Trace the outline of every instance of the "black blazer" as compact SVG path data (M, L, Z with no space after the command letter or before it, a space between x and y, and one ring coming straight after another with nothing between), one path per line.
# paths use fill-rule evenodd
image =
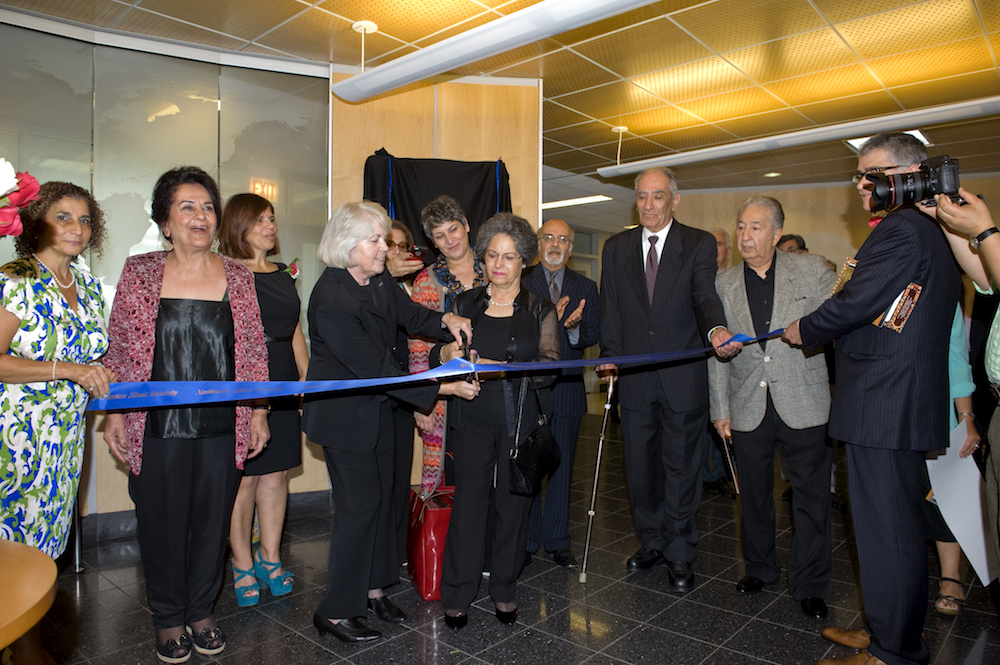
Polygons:
M308 311L311 351L307 380L352 379L399 376L403 374L394 355L398 328L433 339L446 339L449 335L442 327L442 316L411 301L386 272L372 278L371 285L384 307L376 309L346 269L327 268L317 282L310 297ZM381 403L390 396L424 410L429 409L436 399L437 385L410 384L396 388L341 392L307 398L303 408L303 430L312 441L325 447L363 452L374 448L378 440Z
M709 347L707 335L713 327L726 325L724 309L715 289L717 248L714 235L683 225L674 219L661 252L653 303L649 304L645 283L641 227L622 232L609 239L604 245L600 300L601 317L600 336L602 355L612 361L615 356L665 352ZM708 406L707 355L696 359L657 365L620 368L620 404L631 411L644 407L647 379L659 380L672 410L682 412Z
M526 288L522 288L515 299L511 325L511 337L505 358L491 359L517 362L546 361L559 361L558 325L554 305L546 298L538 296ZM548 389L555 377L555 372L519 374L511 379L504 379L505 397L504 409L510 435L514 436L517 402L522 380L529 380L529 390L524 404L521 435L522 439L531 432L539 403L544 413L552 413L551 395ZM486 287L478 287L459 294L454 300L458 315L471 319L473 328L489 325L485 312L489 304L486 295ZM458 429L461 425L462 399L451 399L448 409L448 424L451 429ZM431 350L430 361L431 366L440 365L441 344ZM495 380L495 374L483 380ZM475 348L475 333L471 347Z
M596 283L584 276L565 268L560 297L569 296L569 302L560 321L560 358L566 360L582 358L586 348L599 343L599 297ZM582 369L562 369L551 388L554 414L561 416L578 416L587 413L586 393ZM523 276L523 284L534 293L544 298L550 297L545 268L537 263ZM579 339L575 346L570 344L568 331L562 324L577 308L581 300L586 300L583 317L578 327Z
M815 346L836 338L837 389L834 395L829 428L831 437L845 442L878 448L921 451L942 449L948 444L948 411L950 407L947 354L950 330L960 289L960 272L938 223L910 206L887 215L863 244L856 256L858 265L844 289L799 322L804 345ZM900 333L872 325L872 321L890 306L902 289L912 281L923 287L909 320Z

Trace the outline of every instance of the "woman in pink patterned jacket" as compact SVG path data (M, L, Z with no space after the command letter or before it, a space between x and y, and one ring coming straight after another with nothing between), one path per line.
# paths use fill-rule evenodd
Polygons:
M226 404L108 413L104 437L113 456L130 467L129 490L136 507L137 533L145 574L147 597L157 635L157 656L166 663L185 663L193 649L208 656L223 651L227 640L212 615L214 602L221 586L230 514L245 458L260 453L269 437L266 407ZM130 257L125 264L110 317L110 349L105 360L122 382L214 380L267 381L267 353L252 273L243 264L212 252L221 205L217 185L207 173L195 167L182 167L163 174L153 190L152 217L173 249Z

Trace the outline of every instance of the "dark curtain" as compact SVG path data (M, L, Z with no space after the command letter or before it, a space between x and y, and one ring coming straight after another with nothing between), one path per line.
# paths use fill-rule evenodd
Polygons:
M469 221L473 245L480 225L497 212L508 212L512 211L508 173L503 162L467 162L448 160L395 158L382 148L366 160L364 176L364 198L382 204L393 218L409 226L417 244L429 247L433 256L437 253L420 226L420 213L424 206L439 195L448 194L459 201Z

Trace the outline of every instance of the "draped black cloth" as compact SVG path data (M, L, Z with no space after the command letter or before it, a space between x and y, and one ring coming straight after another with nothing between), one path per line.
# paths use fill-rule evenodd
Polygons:
M446 194L458 200L466 214L471 230L471 239L474 245L479 226L497 212L512 212L508 172L502 160L487 162L468 162L449 160L396 158L382 148L366 160L364 176L364 199L377 202L387 209L390 217L406 224L414 235L416 244L430 247L432 254L437 252L425 235L420 224L420 213L424 206L439 195Z

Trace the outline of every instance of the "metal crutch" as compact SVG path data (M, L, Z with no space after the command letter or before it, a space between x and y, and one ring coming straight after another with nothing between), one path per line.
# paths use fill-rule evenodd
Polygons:
M600 435L599 435L592 494L588 516L588 525L582 566L579 578L580 583L587 583L587 566L594 518L599 477L604 442L609 421L613 394L616 377L611 377L608 385L607 398L604 408L604 412Z

